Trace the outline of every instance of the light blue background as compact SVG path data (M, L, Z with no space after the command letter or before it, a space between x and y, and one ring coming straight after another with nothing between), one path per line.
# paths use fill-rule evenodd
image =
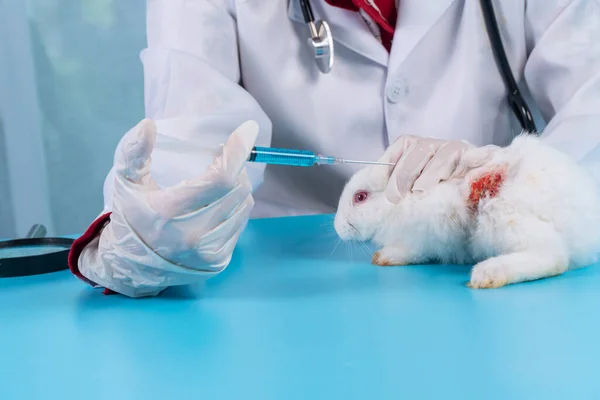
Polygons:
M35 199L40 203L49 201L51 217L57 235L83 231L102 209L102 187L105 176L112 164L114 149L121 136L143 117L143 76L139 54L145 45L145 0L29 0L27 21L29 36L11 35L11 41L21 44L21 48L30 47L33 56L34 76L18 74L10 79L34 79L38 102L35 106L40 112L46 171L34 171L46 175L48 194L47 199ZM4 132L0 126L0 237L12 237L23 232L23 227L17 232L7 180L6 151L18 151L4 146L4 135L16 133ZM6 11L1 18L20 18L19 12L14 11L23 0L0 0ZM23 110L19 118L29 118L31 110ZM9 63L0 53L0 63ZM0 115L0 121L9 117ZM26 148L29 143L21 143Z

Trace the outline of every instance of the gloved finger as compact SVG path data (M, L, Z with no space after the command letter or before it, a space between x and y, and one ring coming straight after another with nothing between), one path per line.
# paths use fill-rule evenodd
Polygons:
M418 141L414 145L408 148L404 153L394 168L386 187L385 194L389 201L396 203L400 201L411 189L419 176L427 164L435 154L436 146L428 146Z
M400 159L406 150L417 142L418 138L412 135L402 135L389 145L386 149L382 155L378 160L379 162L396 164ZM390 167L390 172L394 168Z
M236 209L247 200L248 197L252 197L252 193L251 184L241 182L229 192L212 203L203 208L188 215L195 220L194 224L201 228L204 232L209 231L224 221L230 219L236 213Z
M386 182L390 179L389 178L397 163L408 149L416 143L419 138L413 135L406 134L398 137L397 139L388 146L382 155L377 161L384 163L390 163L394 165L390 166L382 166L379 168L373 168L370 179L375 182L385 178Z
M457 167L463 153L472 146L466 142L460 141L450 141L443 144L437 151L428 163L420 175L416 180L411 190L413 192L423 192L433 187L439 183L448 180Z
M150 172L151 154L155 144L156 140L157 131L155 123L150 119L144 119L124 135L120 148L115 154L114 161L115 171L118 176L132 183L144 185L150 183L151 179Z
M229 264L238 241L248 222L248 217L244 218L240 218L235 225L237 229L230 239L226 241L220 249L219 253L216 254L226 255L226 263L223 264L225 268Z
M248 159L257 139L259 131L259 125L254 121L250 120L239 126L230 136L226 142L222 150L222 154L215 159L214 163L218 165L233 182L236 179Z
M449 179L461 178L465 177L468 172L483 165L492 158L494 152L495 152L500 148L497 146L490 145L470 149L462 154L453 173L452 174Z
M236 230L218 249L218 251L211 251L199 253L198 254L202 264L206 265L210 265L212 271L219 273L223 271L230 263L234 251L240 236L246 224Z
M254 203L252 196L248 196L245 200L236 205L230 218L224 219L210 229L198 229L196 230L184 229L187 233L185 239L186 243L190 243L190 247L199 259L199 264L204 265L211 265L211 268L216 267L226 259L233 251L234 246L228 247L228 244L245 227L249 219ZM235 239L232 244L235 245Z
M251 189L249 190L252 190L252 185L249 178L246 168L243 168L238 176L238 183L247 187Z
M168 219L177 218L201 218L196 214L204 212L207 218L222 219L230 210L245 199L252 191L250 184L232 183L223 181L197 180L193 182L184 182L172 187L148 194L148 200L152 208L164 218ZM198 224L212 226L209 221L197 221Z
M258 124L253 121L248 121L238 127L230 136L221 150L221 154L217 156L202 175L194 180L184 181L173 187L166 189L164 194L156 195L155 210L160 210L170 216L187 214L205 207L224 196L236 187L238 176L251 152L258 135Z
M234 190L206 207L206 214L210 214L211 218L209 224L210 228L215 226L226 220L233 218L241 204L245 204L247 206L250 202L254 206L254 200L252 196L252 186L244 167L238 177L238 184ZM217 212L210 212L210 209L213 209Z
M254 205L254 199L249 195L235 210L231 217L223 221L205 234L198 242L197 251L204 257L206 262L213 263L225 254L231 254L235 240L232 244L231 240L246 226Z
M465 165L471 168L479 167L481 166L492 158L494 153L500 149L500 146L490 145L480 147L471 149L463 155L461 160L461 164Z
M230 226L231 222L239 216L241 207L246 207L254 204L251 194L244 196L241 189L237 188L215 203L211 204L206 208L189 214L166 219L159 219L165 225L154 228L169 234L170 247L163 249L163 257L170 258L167 254L171 254L174 258L183 260L186 252L193 252L198 256L206 249L207 241L222 243L213 245L219 248L231 233L220 229L220 225ZM191 266L190 259L184 263ZM216 233L213 237L211 233ZM201 264L205 264L204 260Z
M439 139L418 137L413 135L406 134L399 137L391 144L388 147L378 161L388 163L397 163L403 156L405 152L419 142L422 146L426 146L436 151L446 143L446 141Z

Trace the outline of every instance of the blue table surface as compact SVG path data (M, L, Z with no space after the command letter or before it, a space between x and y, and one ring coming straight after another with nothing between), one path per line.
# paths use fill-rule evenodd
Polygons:
M0 279L0 399L443 399L600 399L600 265L568 273L560 277L493 290L467 289L469 266L443 266L377 267L370 265L370 257L360 245L338 245L329 216L252 220L240 241L230 266L220 275L194 291L175 291L150 299L131 299L121 296L105 296L74 278L68 271L33 277Z

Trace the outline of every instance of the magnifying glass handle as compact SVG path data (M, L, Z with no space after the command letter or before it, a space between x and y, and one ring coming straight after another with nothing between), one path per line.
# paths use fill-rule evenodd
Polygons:
M42 238L46 236L47 232L46 228L42 225L40 224L34 224L27 233L26 238Z

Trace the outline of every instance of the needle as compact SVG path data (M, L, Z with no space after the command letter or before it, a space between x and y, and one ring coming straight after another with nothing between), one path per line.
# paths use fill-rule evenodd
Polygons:
M354 160L340 159L341 163L352 164L363 164L378 165L382 165L393 166L396 164L392 163L389 163L373 161L362 161Z

